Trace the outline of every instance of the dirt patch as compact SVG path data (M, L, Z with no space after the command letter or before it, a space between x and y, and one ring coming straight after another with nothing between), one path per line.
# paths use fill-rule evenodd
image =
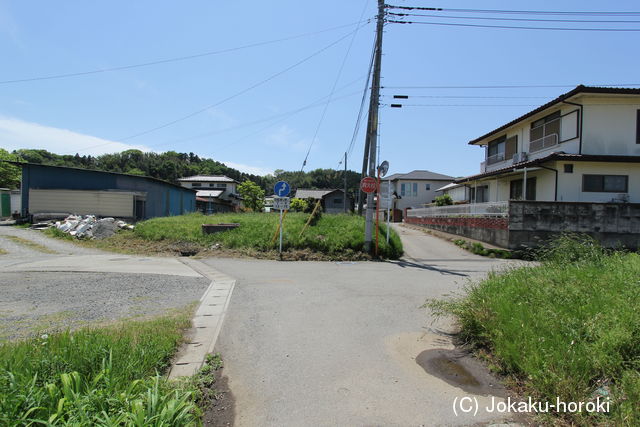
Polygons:
M235 399L229 388L228 379L224 374L224 368L216 370L216 377L215 381L209 388L209 397L203 405L203 425L214 427L233 426L235 421Z
M441 379L451 385L459 388L468 393L479 395L489 395L502 397L506 397L506 393L504 387L495 381L487 368L469 353L460 349L430 349L422 352L416 357L415 362L429 374Z

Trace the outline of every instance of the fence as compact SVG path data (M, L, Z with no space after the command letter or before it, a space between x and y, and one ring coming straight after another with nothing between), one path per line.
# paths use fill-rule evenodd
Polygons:
M500 202L492 202L465 204L424 208L412 209L407 210L407 218L413 218L442 217L495 217L504 218L508 217L509 211L509 201L502 201Z

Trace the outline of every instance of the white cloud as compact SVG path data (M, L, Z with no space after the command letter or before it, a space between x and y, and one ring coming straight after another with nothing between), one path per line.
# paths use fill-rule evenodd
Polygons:
M267 144L275 147L287 149L294 152L306 152L310 144L310 140L302 138L292 129L286 125L282 125L276 130L267 136L266 139Z
M138 149L142 151L153 151L149 148L141 145L134 145L108 140L93 136L75 132L67 129L56 128L12 118L0 116L0 146L10 151L22 148L43 149L58 154L72 154L79 153L93 156L108 153L118 152L130 149Z
M254 166L247 165L238 163L225 161L221 160L226 166L239 170L242 172L262 176L266 175L273 174L274 170L272 169L262 167Z

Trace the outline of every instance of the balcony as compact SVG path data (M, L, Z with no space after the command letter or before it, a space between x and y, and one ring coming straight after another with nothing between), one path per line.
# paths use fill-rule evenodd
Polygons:
M558 134L551 134L544 137L530 142L529 147L529 152L534 152L542 150L547 148L552 147L558 144L559 138Z
M486 160L486 165L490 165L501 162L505 160L505 154L503 153L498 153L491 156L488 156Z

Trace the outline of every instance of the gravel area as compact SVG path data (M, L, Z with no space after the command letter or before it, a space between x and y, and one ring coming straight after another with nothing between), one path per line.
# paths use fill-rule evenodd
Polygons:
M0 274L0 340L21 338L40 333L48 333L58 330L99 323L111 322L118 319L162 314L173 308L183 308L199 300L211 281L204 278L170 276L166 275L101 273L55 273L21 272Z
M96 249L84 248L65 241L51 238L36 230L25 229L8 226L0 226L0 248L7 250L9 256L39 256L72 255L105 254L105 252ZM58 254L47 254L29 248L23 245L17 244L3 237L5 236L13 236L28 240L56 252Z

